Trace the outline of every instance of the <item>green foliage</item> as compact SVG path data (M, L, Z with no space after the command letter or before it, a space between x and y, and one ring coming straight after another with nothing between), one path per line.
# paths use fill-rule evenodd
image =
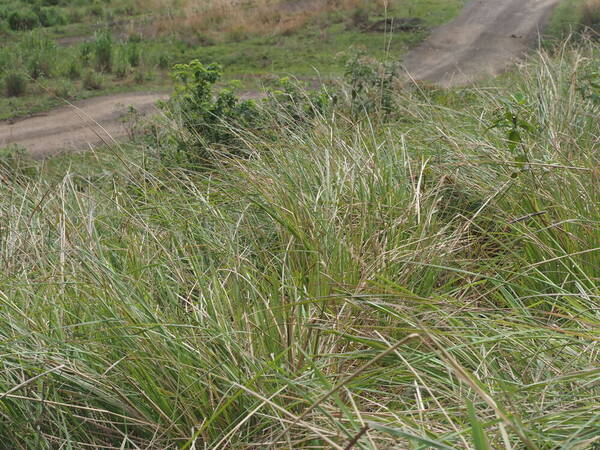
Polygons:
M82 69L81 65L78 60L74 59L68 63L68 64L65 75L70 80L75 80L80 78L81 76Z
M133 67L139 67L141 62L141 54L139 46L134 43L131 43L127 45L127 55L129 64Z
M589 70L580 77L577 89L584 99L591 101L596 104L600 105L600 70L595 68Z
M368 58L361 52L357 52L347 61L344 75L346 82L350 85L351 93L351 106L353 114L371 113L377 108L387 114L391 113L394 109L394 92L398 79L400 67L398 63L392 62L387 62L381 63Z
M5 94L9 97L15 97L23 95L26 91L27 87L27 80L23 73L18 71L8 71L4 76L4 86Z
M600 170L598 105L576 94L582 76L597 67L596 59L569 50L552 58L534 59L493 89L402 89L392 99L401 113L349 115L352 86L339 88L339 102L299 125L285 117L269 122L269 139L245 139L251 156L197 172L163 163L149 142L45 160L30 177L14 176L14 165L0 174L1 259L0 330L2 413L0 432L4 448L169 448L502 449L585 449L598 443L600 386L598 341L600 292ZM219 68L192 64L180 67L179 100L190 96L213 108ZM176 114L153 129L161 144L181 148L168 129L183 125ZM515 154L526 148L537 178L513 175ZM298 101L311 95L294 86L287 88ZM144 133L132 124L132 134Z
M0 178L4 182L19 183L26 182L38 174L38 166L30 157L24 148L12 145L7 147L0 147Z
M530 115L530 103L524 95L516 94L507 99L501 99L504 106L499 118L491 125L490 129L498 128L505 131L507 146L510 151L521 168L525 170L529 169L526 163L530 162L530 155L528 154L527 147L523 145L523 133L527 132L531 133L535 130L534 126L527 120ZM513 173L516 177L519 173Z
M37 12L38 17L40 25L44 27L50 27L63 25L67 24L67 19L60 9L55 7L41 7Z
M93 43L93 51L97 70L107 72L111 72L113 67L113 57L114 43L112 35L109 30L106 30L97 34Z
M582 26L586 28L593 33L593 37L597 39L600 38L600 0L588 0L583 3L581 10L581 18L580 22Z
M88 90L98 90L102 89L103 85L103 80L102 75L90 69L88 69L84 72L82 80L84 88Z
M250 100L240 101L229 89L223 89L215 94L213 90L214 85L219 81L222 75L221 67L217 64L203 65L199 60L194 60L188 64L176 64L173 69L174 93L170 103L172 113L180 120L183 127L187 131L187 136L179 142L177 156L192 164L206 164L211 162L214 157L215 152L237 153L241 150L242 144L239 134L242 129L252 128L258 124L258 113L254 102Z
M57 46L54 41L45 36L35 33L29 36L25 43L28 50L27 59L27 69L29 76L35 80L44 77L51 77L54 71L54 67L57 62Z
M14 11L9 15L8 20L9 25L12 30L17 31L31 30L32 29L39 25L39 19L35 12L31 10L27 9L20 10Z

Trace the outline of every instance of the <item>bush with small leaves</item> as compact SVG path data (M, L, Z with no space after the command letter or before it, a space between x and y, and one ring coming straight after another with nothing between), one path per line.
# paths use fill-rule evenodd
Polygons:
M217 64L203 65L199 60L194 60L188 64L179 64L174 67L173 72L175 91L168 105L171 117L178 119L187 133L177 138L178 142L177 154L183 162L201 166L212 163L216 153L241 154L243 146L238 130L255 128L261 118L253 100L240 100L227 88L215 94L212 89L222 76L222 67Z
M64 25L68 22L66 18L59 8L55 7L41 7L37 12L38 17L40 24L44 27L51 27L59 25Z
M68 79L73 80L79 79L81 76L81 67L80 63L76 60L74 59L67 66L65 74Z

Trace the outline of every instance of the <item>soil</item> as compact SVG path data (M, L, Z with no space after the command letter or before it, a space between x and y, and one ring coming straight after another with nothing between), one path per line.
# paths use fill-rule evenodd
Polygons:
M540 32L552 11L560 0L475 0L467 4L457 19L433 31L431 36L405 57L405 68L411 78L447 87L468 84L480 78L499 74L538 43ZM156 112L156 100L167 98L167 94L155 93L126 93L86 100L70 106L51 111L44 115L24 119L15 123L0 122L0 147L13 143L26 148L34 157L42 157L63 150L79 150L91 148L99 144L112 143L126 136L126 130L121 119L131 105L144 114Z
M98 144L113 143L126 136L127 130L123 123L122 119L131 106L143 114L159 112L154 104L159 100L168 98L168 94L143 92L141 93L127 93L93 98L50 111L45 115L38 115L13 122L0 122L0 148L9 144L16 144L27 149L30 154L35 157L43 157L61 150L80 150L92 148Z
M554 7L558 4L561 0L474 0L467 4L457 19L436 29L425 41L406 56L404 63L407 72L413 79L428 82L444 87L465 85L485 77L498 75L532 48L538 45L541 30L546 24Z

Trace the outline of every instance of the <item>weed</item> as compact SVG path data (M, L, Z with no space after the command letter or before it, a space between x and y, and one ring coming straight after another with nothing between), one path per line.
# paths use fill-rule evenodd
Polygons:
M39 21L38 17L32 10L24 9L25 10L16 11L12 12L8 18L8 23L11 29L15 31L31 30L32 29L39 25Z
M82 69L80 64L78 60L72 59L69 63L66 70L66 75L69 80L75 80L80 78Z
M98 90L102 89L103 85L103 80L101 74L98 73L91 69L86 69L84 73L82 78L83 84L84 89L91 90Z
M4 87L6 95L10 97L15 97L23 95L26 91L27 87L27 80L23 73L16 71L10 71L4 75Z
M93 48L97 70L101 71L112 72L114 43L112 35L108 30L97 34L93 46Z

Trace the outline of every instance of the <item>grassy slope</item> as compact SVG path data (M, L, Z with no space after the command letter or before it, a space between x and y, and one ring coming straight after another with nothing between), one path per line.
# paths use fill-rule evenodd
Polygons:
M201 175L165 168L143 148L118 149L51 160L44 168L9 170L0 188L2 270L0 274L0 348L2 352L0 430L4 444L13 448L53 448L62 444L130 448L270 448L434 448L587 448L599 438L598 344L600 284L600 178L598 106L580 97L581 76L599 62L597 48L580 57L570 50L518 72L493 90L403 91L393 119L352 122L344 113L319 119L313 128L286 130L266 147L255 142L256 156ZM489 127L508 106L532 127L522 136L530 167L518 162L504 130Z
M399 60L406 49L423 39L427 31L397 33L390 37L380 33L366 33L346 27L352 11L333 13L312 22L289 36L247 36L240 40L217 39L214 45L205 45L195 36L203 30L186 32L149 39L144 38L140 45L142 60L140 68L130 68L128 75L103 74L101 89L86 89L80 77L73 79L66 75L72 63L81 64L81 42L66 48L60 47L43 56L53 61L52 76L31 83L26 94L20 97L0 97L0 120L43 111L60 104L65 96L70 100L119 91L145 89L169 89L170 83L167 71L159 67L161 58L166 58L168 65L197 58L205 62L218 62L224 65L229 77L243 79L243 89L250 89L281 76L292 75L303 78L329 77L339 75L343 70L346 54L354 48L380 59L388 57ZM51 41L69 36L92 35L100 28L95 22L129 20L143 24L151 19L128 3L129 8L117 7L120 2L111 2L100 18L81 13L83 22L34 31L48 37ZM401 17L409 16L423 18L425 27L432 27L451 19L460 9L465 0L411 0L391 3L387 15ZM15 67L28 70L32 46L26 43L30 33L10 33L6 36L7 44L1 55L9 64L0 64L0 78Z

